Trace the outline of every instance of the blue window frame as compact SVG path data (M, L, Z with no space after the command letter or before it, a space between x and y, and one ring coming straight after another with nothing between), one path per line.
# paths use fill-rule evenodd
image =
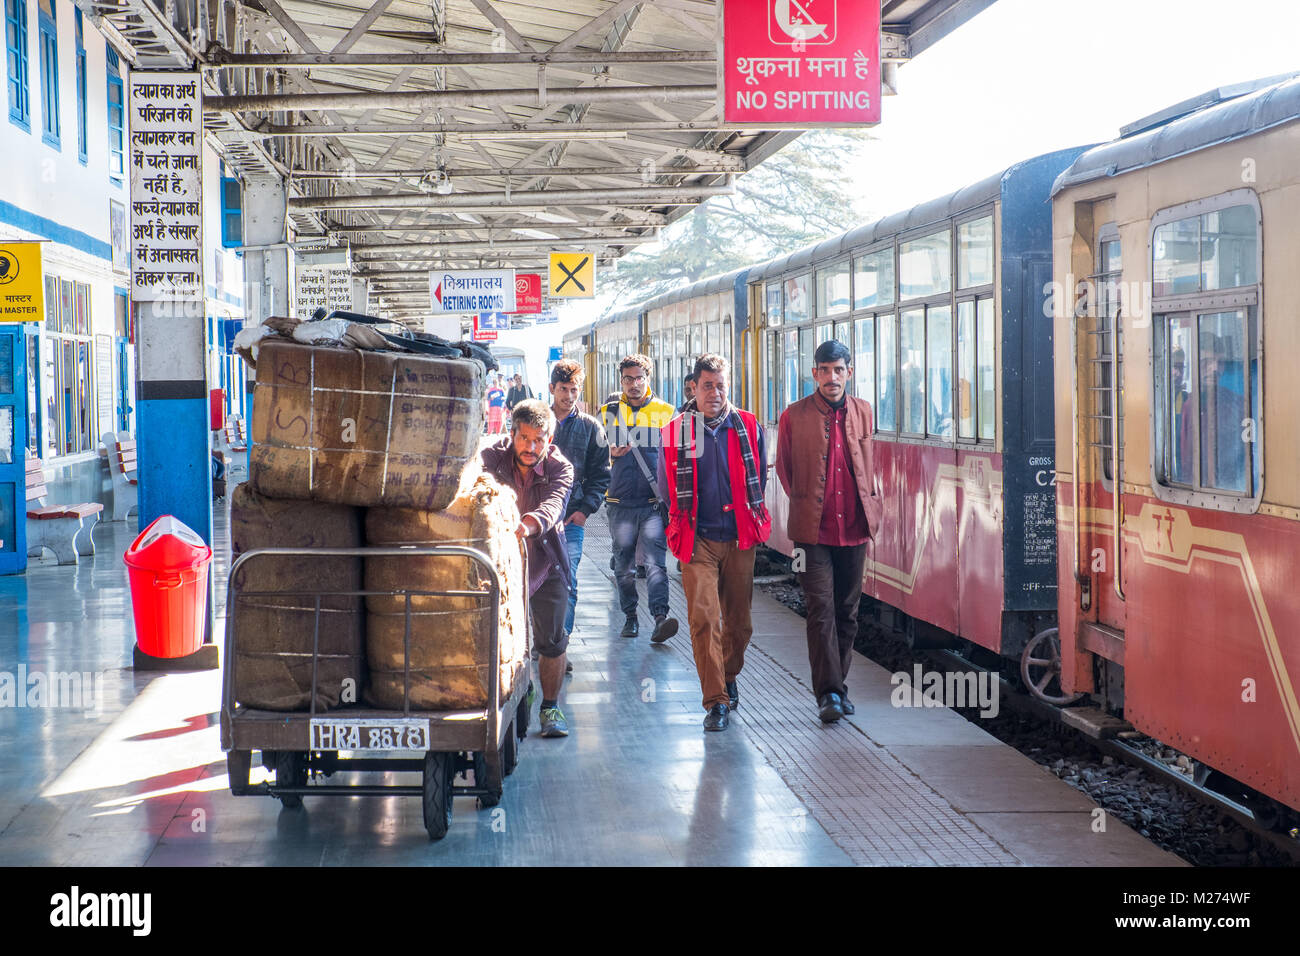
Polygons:
M78 149L78 157L81 164L85 166L88 162L88 109L87 86L87 61L84 37L83 15L80 8L74 8L75 32L76 80Z
M28 81L28 48L27 43L28 29L26 0L5 0L5 15L8 80L9 112L10 120L30 132L30 103Z
M118 54L110 48L106 48L107 66L107 110L110 181L121 187L124 177L124 85L121 75Z
M238 247L243 244L242 227L242 193L239 180L229 177L222 177L221 182L222 242L223 248Z
M60 131L58 85L57 31L56 26L54 0L38 0L38 34L42 98L42 140L55 148L60 148Z

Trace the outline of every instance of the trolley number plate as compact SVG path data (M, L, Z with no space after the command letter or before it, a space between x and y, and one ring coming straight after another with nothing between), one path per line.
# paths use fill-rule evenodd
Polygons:
M310 749L324 751L395 750L429 750L429 720L416 718L391 719L367 718L341 720L325 718L315 718L310 721Z

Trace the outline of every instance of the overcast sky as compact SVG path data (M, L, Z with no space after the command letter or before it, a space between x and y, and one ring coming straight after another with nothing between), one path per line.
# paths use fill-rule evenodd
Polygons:
M1300 69L1300 0L998 0L995 4L899 70L899 95L884 99L882 123L864 147L855 179L864 193L864 207L879 216L946 194L1029 157L1062 148L1113 139L1122 125L1213 88ZM575 305L561 313L561 333L599 316L598 307Z

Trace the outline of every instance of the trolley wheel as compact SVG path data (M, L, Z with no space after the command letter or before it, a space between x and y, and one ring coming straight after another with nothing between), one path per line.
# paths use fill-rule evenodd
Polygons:
M276 783L281 786L301 787L307 785L307 756L306 752L288 751L277 752L276 769ZM294 809L302 806L302 796L298 794L283 794L278 796L284 808Z
M250 785L251 751L230 750L227 754L227 762L229 785L233 795L244 795L248 793Z
M479 795L478 802L480 808L491 808L497 806L500 801L503 788L503 774L499 768L494 774L484 752L475 752L473 756L473 767L475 787L484 787L488 790L487 794ZM504 765L504 747L500 753L502 758L499 767Z
M1083 695L1065 693L1060 686L1061 660L1058 628L1053 627L1040 632L1029 641L1022 654L1020 664L1021 675L1025 685L1034 696L1045 702L1059 706L1065 705L1080 699Z
M427 752L424 765L422 802L425 827L431 840L439 840L446 836L452 819L453 782L456 772L456 753Z
M514 724L508 729L502 747L502 771L504 776L508 776L513 773L518 763L519 739L516 735Z
M531 704L534 699L534 687L530 680L528 693L524 695L517 709L515 724L517 739L521 741L525 739L529 728L531 709Z

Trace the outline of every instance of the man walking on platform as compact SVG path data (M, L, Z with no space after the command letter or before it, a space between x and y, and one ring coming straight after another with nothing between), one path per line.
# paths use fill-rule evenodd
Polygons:
M525 400L512 410L512 431L483 449L481 458L484 470L515 491L521 519L515 534L526 543L533 645L539 653L538 671L543 697L540 713L541 737L568 736L568 725L558 702L564 678L568 637L563 627L568 603L570 569L561 524L574 473L572 465L550 444L556 423L550 409L538 400Z
M831 339L819 345L814 353L816 392L786 408L779 421L776 473L790 500L787 533L805 569L799 575L806 606L806 631L813 686L821 721L831 723L856 710L847 695L846 677L851 663L868 541L877 534L884 506L875 489L872 455L873 414L869 402L846 394L853 375L851 354L844 344Z
M621 398L603 405L601 419L610 443L611 466L610 485L606 495L614 558L614 567L622 610L626 617L620 636L631 638L638 636L638 601L634 564L638 543L643 545L649 607L656 624L650 640L658 644L676 634L678 622L668 615L668 580L665 559L665 531L664 500L654 472L661 445L661 428L673 418L673 407L653 395L648 384L653 365L647 356L633 353L620 361Z
M513 411L518 404L530 398L529 392L523 383L522 376L517 372L513 377L513 383L510 388L506 400L506 406L508 410Z
M696 399L664 429L660 474L670 505L667 543L682 564L682 581L687 601L691 640L702 691L705 731L723 731L739 701L738 679L752 632L751 611L756 546L769 538L771 521L763 499L766 464L764 431L751 413L735 408L728 400L729 363L722 356L707 354L696 359Z
M504 429L504 418L506 399L506 393L502 385L502 378L498 374L486 393L487 411L487 434L494 435L501 433Z
M564 630L567 636L573 631L577 593L577 572L582 555L586 521L600 508L610 483L609 454L604 430L595 418L579 411L577 405L584 379L584 369L578 362L566 359L556 363L552 369L549 387L552 398L552 411L557 421L554 443L574 468L574 477L565 515L564 531L571 573L568 595L568 608L564 623Z

